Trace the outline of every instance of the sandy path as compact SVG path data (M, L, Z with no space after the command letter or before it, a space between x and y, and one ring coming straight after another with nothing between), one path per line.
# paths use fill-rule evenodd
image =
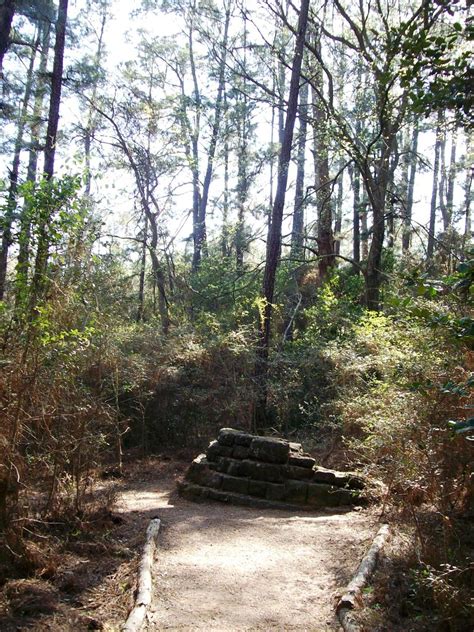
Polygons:
M227 632L250 630L296 630L327 631L340 629L334 614L336 596L348 582L377 528L367 512L300 514L277 510L258 510L219 504L196 504L176 497L170 484L153 489L148 484L124 493L120 503L122 511L142 517L158 516L162 521L154 575L154 601L148 616L148 630L201 630Z

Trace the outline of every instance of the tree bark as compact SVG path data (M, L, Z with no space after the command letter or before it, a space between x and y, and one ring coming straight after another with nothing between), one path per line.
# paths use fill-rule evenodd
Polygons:
M428 233L427 254L427 262L429 263L433 257L434 250L436 223L437 198L438 188L438 182L440 162L440 154L442 139L442 127L444 118L441 109L438 113L436 130L435 153L433 169L433 181L430 208L430 217Z
M52 76L50 104L46 137L44 172L46 178L51 179L54 174L54 169L55 155L57 144L57 136L59 124L59 114L61 99L63 76L64 55L68 4L68 0L59 0L58 15L56 25L56 36L54 54L53 72Z
M92 173L91 170L91 159L92 143L97 127L97 114L93 106L96 99L98 87L98 78L96 77L93 84L86 127L84 131L84 146L85 176L85 196L89 199L91 192ZM104 51L104 36L108 13L108 5L104 4L102 8L102 17L94 62L98 68L100 68Z
M56 25L56 33L50 103L44 157L44 175L47 180L52 180L54 173L55 153L56 153L62 86L66 28L68 4L68 0L60 0ZM34 308L37 300L43 289L45 282L45 277L49 256L49 245L48 224L49 218L43 218L40 223L38 229L38 241L30 297L30 307Z
M14 14L15 12L15 0L4 0L0 8L0 79L3 79L3 60L10 43L10 32Z
M248 160L248 137L249 133L248 124L248 111L247 80L246 76L247 70L247 27L246 18L244 15L244 29L242 46L244 50L243 69L244 73L242 95L238 101L239 113L237 123L239 143L237 174L237 209L238 213L235 237L236 267L237 273L241 274L243 271L243 267L245 243L245 210L247 202L249 189Z
M353 260L355 264L353 268L355 273L359 275L360 253L360 175L357 166L352 165L349 167L350 171L353 193Z
M451 144L450 161L447 178L446 203L446 211L445 230L449 230L452 226L454 206L454 190L456 174L457 134L456 128L452 133Z
M412 234L411 227L414 193L414 186L416 174L417 164L418 138L419 134L419 123L417 118L414 123L410 148L410 154L408 164L409 171L406 204L404 215L404 223L402 241L402 249L403 253L408 253L411 246L411 240Z
M12 236L12 225L16 208L16 194L17 194L21 152L23 148L23 141L26 124L26 119L31 97L33 85L33 73L36 56L41 40L41 33L39 29L33 48L31 51L30 61L28 69L23 100L18 125L17 136L15 141L12 165L9 176L10 183L9 188L6 207L6 212L2 224L3 231L0 255L0 301L4 299L8 260L8 255L10 247L13 243Z
M259 342L257 352L256 378L259 395L256 410L255 426L257 427L266 420L267 386L268 358L276 272L278 267L281 251L281 231L288 176L288 171L291 155L294 127L297 111L298 97L303 54L308 18L309 0L302 0L298 23L296 43L291 75L287 112L283 140L279 156L277 188L271 216L271 223L268 236L266 260L263 283L263 307L259 325Z
M471 243L472 233L472 228L471 207L473 194L472 193L472 184L474 173L474 168L472 165L472 138L469 132L467 132L466 147L466 176L464 188L464 213L465 221L463 241L463 250L465 254L469 248Z
M309 86L307 82L304 82L300 89L299 98L299 129L297 159L297 169L293 218L292 227L291 249L290 254L291 258L299 259L304 254L304 228L305 194L304 182L305 178L305 163L308 110L308 102Z
M31 117L30 130L29 153L26 181L32 183L36 181L39 154L40 150L40 140L42 133L42 119L43 105L46 88L46 74L49 52L51 29L51 24L45 20L42 24L42 36L40 61L38 69L35 90L35 98ZM19 248L16 270L15 287L15 304L18 308L22 300L23 291L27 283L30 260L30 209L28 204L24 204L20 218L20 227L18 240Z
M139 282L138 303L136 322L142 322L144 318L144 293L145 287L146 265L146 256L148 244L147 245L148 231L148 218L146 214L145 215L144 221L142 251L141 253L140 264Z
M343 171L341 171L338 178L337 187L336 208L334 229L335 239L335 254L338 255L340 254L342 223L343 201Z
M329 174L329 162L327 140L327 119L323 104L318 93L322 93L323 85L322 67L318 64L314 77L314 83L312 91L312 103L314 138L313 154L314 158L316 202L318 217L317 227L318 261L318 268L320 280L324 280L335 261L333 225L333 213L331 195L331 186ZM314 36L314 47L317 51L319 56L321 55L320 35L316 32Z
M194 247L192 267L193 271L197 271L200 265L203 251L206 249L207 233L206 226L206 215L210 186L213 173L215 154L220 131L220 126L222 115L222 102L225 89L225 79L226 59L228 36L230 20L230 2L226 9L223 38L222 43L222 54L219 66L219 71L218 88L214 113L214 119L211 132L211 137L208 151L206 171L202 188L202 192L199 201L195 201L195 208L197 212L194 216L195 220L193 233L194 237ZM197 80L196 70L191 48L190 50L193 79L195 87L195 94L199 94ZM194 146L194 156L198 154L197 140L196 135L193 140ZM195 183L199 188L199 182Z

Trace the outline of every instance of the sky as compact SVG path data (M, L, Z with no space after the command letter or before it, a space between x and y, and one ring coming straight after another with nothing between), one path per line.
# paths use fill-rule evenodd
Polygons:
M145 29L158 36L178 36L181 26L175 16L157 11L154 16L130 17L130 9L139 5L125 0L113 0L111 8L113 18L107 21L105 36L107 55L108 87L120 82L119 65L136 56L137 29ZM97 153L94 164L99 174L94 179L94 192L106 221L105 231L111 234L133 234L136 230L132 217L135 205L133 179L122 170L109 169L103 170ZM425 225L428 221L432 182L430 164L435 139L433 132L420 134L419 152L428 158L427 167L418 171L415 186L414 219ZM177 243L184 244L192 229L190 222L183 223L181 218L191 204L190 193L184 193L177 203L176 218L170 217L168 226L173 233L180 228L180 238ZM58 157L58 169L76 172L82 169L77 146L72 141L62 147ZM80 119L82 114L77 100L66 98L63 102L61 112L61 127L64 131ZM268 111L266 117L260 114L258 142L263 146L269 142ZM261 185L254 188L255 204L262 202L261 191L268 187L268 170L263 173ZM352 199L346 175L346 230L350 230L350 223ZM70 17L73 21L75 16L86 4L86 0L72 0L70 7ZM216 181L212 183L211 196L222 186L222 173L216 169ZM455 192L455 203L460 204L463 196L461 176ZM68 52L70 62L73 57L80 55L85 51L81 48ZM465 151L463 135L459 138L458 157ZM287 207L291 210L293 195L291 190L287 197ZM92 14L89 22L98 29L98 18ZM252 1L249 6L255 9L259 4ZM308 160L307 173L313 170ZM290 174L290 183L294 178L294 170ZM289 232L289 221L283 229ZM214 223L218 226L220 218L216 217ZM448 142L447 153L449 157L450 147Z

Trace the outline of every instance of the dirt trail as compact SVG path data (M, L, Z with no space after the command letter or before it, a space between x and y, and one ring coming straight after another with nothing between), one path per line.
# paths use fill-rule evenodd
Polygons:
M280 510L258 510L221 504L197 504L176 497L172 481L158 488L149 484L122 493L119 509L140 519L157 516L162 520L154 574L154 601L148 615L148 630L202 630L224 632L259 630L296 630L327 631L340 629L334 614L336 596L349 581L377 528L369 512L327 513L297 513Z

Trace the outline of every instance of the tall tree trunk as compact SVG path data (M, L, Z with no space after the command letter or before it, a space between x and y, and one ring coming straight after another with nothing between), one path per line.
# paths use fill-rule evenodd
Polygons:
M56 25L56 33L53 69L51 85L51 90L50 105L46 138L44 169L44 173L47 179L51 179L54 174L54 166L57 143L57 136L59 124L59 112L60 108L62 87L66 28L68 5L68 0L59 0L58 15Z
M297 156L297 167L294 208L292 226L291 249L290 254L291 258L297 259L303 256L304 250L304 228L305 194L304 179L305 181L305 163L307 128L309 84L305 81L301 87L299 95L299 130Z
M338 255L340 254L341 239L342 225L343 201L343 171L341 171L338 180L337 185L336 208L334 229L335 237L335 254ZM339 166L342 168L342 165Z
M56 25L56 33L50 102L44 157L44 175L47 180L52 180L54 173L55 153L56 153L62 86L66 28L68 4L68 0L60 0ZM49 257L49 243L48 224L49 218L45 217L41 220L38 230L38 240L34 271L31 288L30 305L33 308L44 286L46 270Z
M230 2L226 8L223 39L221 44L222 52L219 68L218 88L214 112L214 119L211 132L211 137L208 151L207 166L203 184L201 198L197 207L197 221L194 227L194 249L192 267L193 271L197 271L200 265L203 252L207 247L206 213L210 187L213 171L215 154L220 131L220 126L222 115L222 102L225 89L225 79L226 59L231 6ZM195 65L193 60L192 65L195 88L197 92L197 82ZM195 151L196 155L198 151L197 145Z
M390 120L383 120L380 147L380 154L373 172L367 167L364 177L367 193L371 204L373 220L372 237L367 260L367 266L365 278L366 288L366 308L376 311L380 310L380 290L382 282L382 257L385 232L385 218L387 191L393 179L393 173L399 160L394 154L396 150L396 130Z
M14 14L15 12L15 0L4 0L0 6L0 79L3 79L3 62L4 56L9 46L10 40L10 32Z
M457 169L456 168L457 140L457 129L455 129L452 134L451 143L450 162L447 177L446 202L446 226L445 231L452 227L454 204L454 189Z
M84 131L84 144L85 176L85 196L89 199L91 192L91 183L92 179L91 162L92 141L97 128L97 113L94 108L98 89L98 77L96 76L93 83L89 109L86 127ZM94 60L96 67L100 69L104 52L104 36L108 13L108 5L104 4L102 8L102 16L96 52Z
M244 14L244 29L242 46L244 50L243 67L243 81L241 101L241 108L239 101L238 104L240 111L238 116L237 125L239 141L237 175L237 209L238 213L235 237L236 265L236 269L238 273L243 273L243 266L245 243L245 212L248 196L249 186L248 163L248 136L249 132L248 115L247 78L246 79L247 67L247 20Z
M148 217L145 213L143 235L142 249L140 261L139 286L138 297L138 304L136 322L142 322L144 318L144 303L146 268L146 257L148 245L147 241L148 239Z
M225 120L224 143L224 182L223 205L222 233L221 248L222 256L226 259L229 255L229 220L230 198L230 192L229 183L230 179L229 170L229 157L230 153L229 148L229 140L230 130L228 116L227 93L224 91L224 110Z
M163 332L166 336L169 330L170 324L168 304L166 293L165 273L162 264L159 259L157 254L158 242L158 230L156 216L151 210L148 199L146 199L144 209L150 225L151 233L151 237L149 243L149 251L151 259L153 272L158 292L158 308Z
M312 92L312 104L314 135L314 158L316 201L318 215L317 230L317 239L319 260L318 265L319 276L321 280L325 279L330 269L335 264L335 258L333 226L333 213L331 195L331 186L329 174L329 161L327 141L327 117L323 106L314 86ZM321 92L323 88L322 67L318 64L315 70L315 84ZM319 32L314 34L314 46L320 55L321 49Z
M383 246L385 231L385 191L374 189L369 194L373 215L373 219L372 238L369 250L367 262L366 283L366 307L371 310L378 311L380 306L380 290L382 275L381 267Z
M370 233L368 221L368 207L369 203L366 190L363 187L363 192L362 201L360 205L360 213L359 211L361 226L361 255L363 260L365 261L368 259L369 249L369 233Z
M470 133L468 130L466 141L466 178L464 186L464 211L465 223L463 241L463 250L465 254L471 245L472 231L472 224L471 209L473 193L472 190L472 184L474 173L474 169L472 159L472 138Z
M42 30L42 35L40 61L36 75L35 98L31 117L30 130L29 155L26 178L27 182L34 183L36 180L40 147L40 141L42 134L42 122L43 104L47 86L46 74L49 52L51 29L51 23L44 21L41 26ZM30 206L25 202L20 217L20 227L18 240L19 248L16 272L15 306L19 307L22 300L23 290L27 284L30 261Z
M279 155L277 188L272 213L267 245L266 262L263 281L263 307L259 325L259 342L257 351L256 380L259 391L259 395L256 410L255 423L257 427L266 420L268 358L271 327L271 320L274 296L275 279L281 252L281 231L293 137L294 126L297 112L298 98L301 69L308 18L309 0L302 0L299 16L295 50L292 68L287 111L283 141Z
M408 253L410 249L412 233L411 228L414 194L414 187L417 165L418 138L419 134L419 122L417 117L414 122L412 134L408 164L409 171L406 204L404 215L404 222L402 240L402 249L403 253Z
M38 34L35 40L35 44L31 51L30 61L27 73L25 89L20 115L18 123L17 136L15 141L12 165L9 177L10 182L6 207L6 212L2 224L3 229L0 256L0 302L4 298L9 249L12 244L12 225L16 208L16 194L17 194L21 152L23 148L23 141L26 123L26 118L30 102L33 85L33 74L35 61L37 52L41 39L41 33L39 29Z
M304 246L305 189L304 184L305 176L308 106L309 84L305 80L300 88L298 109L299 127L297 150L297 168L294 205L290 253L290 259L298 261L304 258L305 251ZM293 340L293 326L295 315L301 303L300 280L302 267L296 263L291 275L291 285L288 291L286 301L286 313L283 338L287 340Z
M360 195L360 175L357 166L349 166L353 192L353 260L355 265L354 267L354 271L357 275L360 271L359 266L361 258L360 253Z
M436 130L435 153L433 169L433 181L430 208L430 217L428 233L427 254L427 262L429 263L433 257L434 250L436 223L437 196L438 190L438 183L440 164L440 155L442 140L442 127L444 119L441 109L438 113Z
M438 186L439 206L443 223L443 229L446 233L449 225L448 217L446 205L447 183L446 151L446 130L444 127L441 131L440 150L440 177Z

